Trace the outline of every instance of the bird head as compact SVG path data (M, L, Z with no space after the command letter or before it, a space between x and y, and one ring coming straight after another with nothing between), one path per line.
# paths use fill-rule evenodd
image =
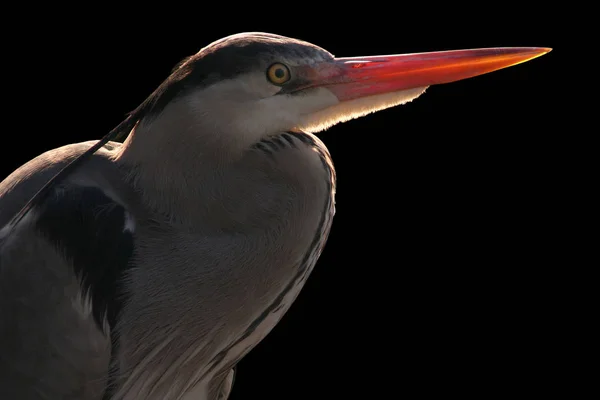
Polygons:
M428 86L455 81L479 75L517 64L545 54L549 48L493 48L368 57L337 58L327 51L308 42L271 34L253 32L229 36L210 44L176 66L171 75L141 107L145 116L142 122L151 124L160 116L170 112L173 118L192 117L184 123L198 132L217 133L243 145L253 143L266 136L285 131L318 132L338 123L411 101L423 93ZM170 127L173 119L168 117Z

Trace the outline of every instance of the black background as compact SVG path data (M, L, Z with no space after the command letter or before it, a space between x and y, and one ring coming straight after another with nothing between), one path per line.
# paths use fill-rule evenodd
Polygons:
M331 151L338 174L337 211L328 245L300 297L278 326L239 365L232 399L389 398L426 398L433 394L472 395L485 399L494 394L533 393L538 386L552 387L548 373L558 356L554 346L556 327L552 317L561 308L551 285L558 273L552 259L558 250L547 242L558 189L552 184L560 173L562 160L557 154L562 133L557 127L555 102L557 66L561 51L550 11L494 3L460 10L452 4L447 10L429 3L412 10L408 4L336 4L336 11L324 16L318 3L250 3L246 9L227 3L220 10L208 10L209 4L196 4L195 11L179 3L156 6L152 16L137 13L126 16L116 9L85 11L71 15L54 8L52 18L37 10L39 20L25 20L12 30L5 69L5 94L11 101L5 110L1 178L45 150L69 143L100 138L136 107L167 75L179 60L222 36L245 31L264 31L308 40L342 57L500 46L553 46L553 52L530 62L460 82L432 87L414 102L333 127L319 135Z

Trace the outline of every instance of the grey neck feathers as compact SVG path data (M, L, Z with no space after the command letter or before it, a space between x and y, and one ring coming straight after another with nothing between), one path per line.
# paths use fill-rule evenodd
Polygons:
M128 181L141 193L145 202L150 208L173 222L188 226L190 230L206 229L211 231L242 232L252 229L271 229L311 200L311 196L321 196L328 186L322 183L330 179L329 173L323 168L322 156L313 150L314 143L303 140L296 134L272 135L276 140L257 141L246 143L229 135L211 132L188 111L166 109L162 115L151 121L141 121L125 142L116 160L126 168Z

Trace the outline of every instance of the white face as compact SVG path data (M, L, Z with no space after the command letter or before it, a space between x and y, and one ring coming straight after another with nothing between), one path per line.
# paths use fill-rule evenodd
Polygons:
M184 100L191 109L192 113L200 117L206 127L219 131L223 134L235 134L239 140L245 139L254 142L266 136L285 131L298 130L314 133L328 128L339 123L411 101L423 93L426 87L412 89L371 96L342 102L329 90L325 87L309 89L291 94L278 94L282 88L269 82L263 71L241 75L234 79L222 81L190 95Z

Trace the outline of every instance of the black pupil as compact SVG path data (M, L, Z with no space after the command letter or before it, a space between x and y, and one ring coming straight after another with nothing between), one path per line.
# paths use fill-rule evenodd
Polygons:
M279 79L283 78L285 75L285 70L282 68L276 68L274 72L275 77Z

